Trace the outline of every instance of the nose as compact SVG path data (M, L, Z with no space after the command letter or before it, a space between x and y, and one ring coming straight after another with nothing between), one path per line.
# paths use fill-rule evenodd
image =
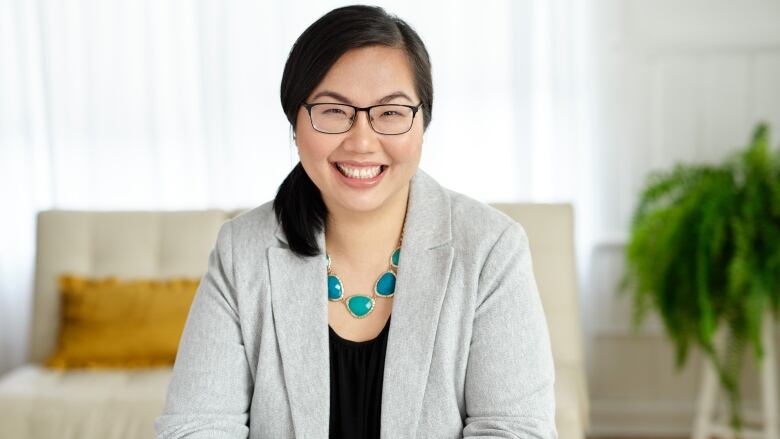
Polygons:
M347 133L348 135L344 142L345 149L357 152L367 152L374 149L378 140L377 135L370 126L368 111L358 111L355 117L352 128Z

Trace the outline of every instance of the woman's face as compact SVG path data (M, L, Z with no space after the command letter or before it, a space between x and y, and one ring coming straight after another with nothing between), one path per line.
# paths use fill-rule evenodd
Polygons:
M307 110L302 106L297 114L296 139L300 160L307 174L318 188L329 211L354 212L371 212L405 199L410 180L418 167L423 139L423 113L418 111L408 132L396 135L384 135L373 131L368 120L368 113L359 111L350 130L340 134L327 134L316 131L312 126ZM306 103L345 103L360 107L383 104L419 105L419 99L416 95L411 67L404 50L382 46L370 46L350 50L340 57L307 99ZM359 178L372 175L380 164L381 174L372 178ZM339 170L339 166L350 168L343 171Z

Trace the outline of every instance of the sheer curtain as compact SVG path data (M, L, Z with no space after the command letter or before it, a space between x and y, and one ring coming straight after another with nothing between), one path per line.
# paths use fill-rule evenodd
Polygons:
M0 374L25 361L30 312L36 211L52 208L95 209L156 209L253 207L272 198L279 183L298 159L279 101L278 90L285 58L295 38L316 18L345 2L292 0L259 2L70 0L52 1L0 0L0 194ZM448 187L486 202L500 201L573 202L576 210L581 274L589 251L590 185L587 177L593 166L587 132L585 81L587 42L582 2L570 0L452 1L447 3L402 1L376 3L408 21L420 33L432 56L435 95L433 121L425 137L421 167Z

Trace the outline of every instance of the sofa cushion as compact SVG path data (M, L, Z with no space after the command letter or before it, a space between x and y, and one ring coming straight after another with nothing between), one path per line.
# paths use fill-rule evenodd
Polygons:
M556 365L555 387L556 401L556 426L560 438L573 439L584 439L588 424L588 406L581 403L582 399L587 399L582 379L582 372L578 366Z
M25 365L0 378L0 437L34 439L52 438L65 439L146 439L155 437L153 421L164 408L166 390L171 374L171 367L161 367L142 370L58 371L35 365Z
M97 279L67 274L59 277L62 309L58 350L46 361L46 366L60 368L102 368L111 367L122 368L173 365L179 341L199 280L182 278L163 280L120 280L116 276Z

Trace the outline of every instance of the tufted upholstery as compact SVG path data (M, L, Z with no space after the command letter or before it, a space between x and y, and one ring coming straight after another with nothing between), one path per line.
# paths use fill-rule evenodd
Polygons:
M71 272L87 276L100 276L115 275L127 278L163 278L178 275L200 278L205 271L208 254L213 245L219 227L228 217L228 213L218 210L155 212L92 212L54 210L38 213L37 242L34 301L29 356L30 362L42 362L55 348L59 319L59 299L56 283L58 273Z
M50 371L37 365L54 350L58 331L59 307L56 279L58 274L67 271L92 276L116 275L120 277L165 277L181 275L199 278L205 272L208 255L215 241L219 226L243 210L225 211L212 209L197 211L120 212L114 211L75 211L53 210L38 214L34 302L28 363L0 378L0 438L28 439L49 438L72 439L153 438L153 420L162 410L171 368L129 371ZM587 392L585 385L574 258L572 209L566 205L513 204L493 205L521 222L528 233L536 277L550 329L556 372L557 424L560 438L582 439L587 425Z

